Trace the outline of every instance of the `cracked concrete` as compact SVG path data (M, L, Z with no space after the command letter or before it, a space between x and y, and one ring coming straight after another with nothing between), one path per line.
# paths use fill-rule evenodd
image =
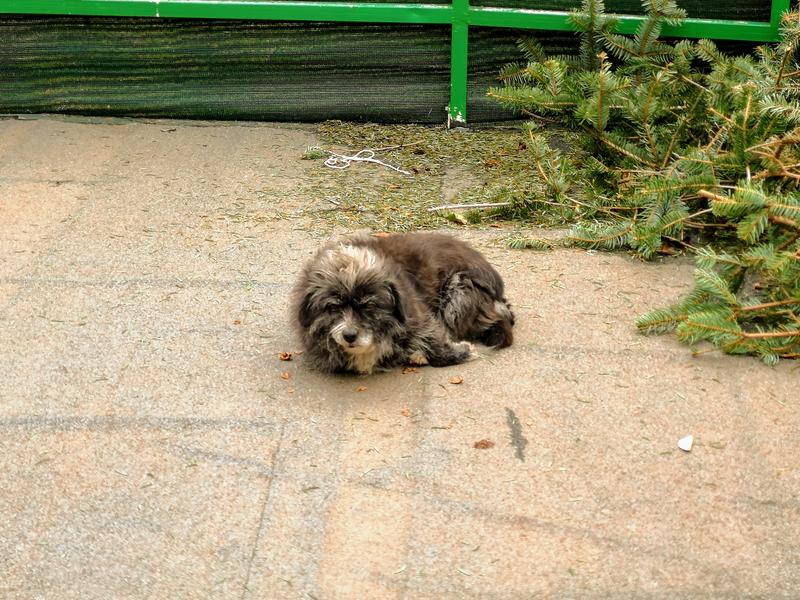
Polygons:
M504 275L518 316L515 346L460 367L386 373L367 378L331 377L312 372L299 359L282 363L277 354L298 349L288 327L286 294L301 263L326 236L303 217L303 150L319 143L309 127L120 121L78 122L45 118L0 121L0 597L13 599L202 598L434 599L609 598L796 598L800 584L800 432L797 364L765 367L753 359L708 354L695 358L671 337L641 338L629 317L678 298L691 282L691 263L673 259L647 265L627 256L563 249L545 253L508 251L490 231L454 231L480 248ZM691 433L696 441L691 454L677 449L676 440Z

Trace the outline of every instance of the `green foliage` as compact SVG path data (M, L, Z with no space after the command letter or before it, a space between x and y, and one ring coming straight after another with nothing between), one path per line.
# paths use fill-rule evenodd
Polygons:
M477 224L482 222L482 215L481 211L477 209L467 210L464 214L464 218L468 223L473 224Z
M316 160L329 157L329 153L316 146L308 147L304 153L302 154L301 159L306 160Z
M537 173L552 200L547 203L575 222L566 242L589 248L612 250L626 248L646 259L678 247L697 253L694 288L676 305L652 311L637 321L639 329L650 334L676 330L679 339L693 345L705 341L733 354L755 354L771 365L781 357L800 358L800 101L800 12L784 15L781 41L745 56L726 56L710 40L666 42L659 38L664 25L679 25L687 15L671 0L641 0L646 15L632 37L615 33L616 19L606 14L602 0L586 0L569 18L581 41L579 61L546 56L540 47L528 40L520 43L528 63L507 68L501 76L502 85L487 92L500 103L540 120L556 117L583 133L582 151L563 156L550 147L546 133L532 121L523 130ZM509 213L520 214L531 202L524 198L513 202ZM528 247L524 240L513 240L511 247Z
M506 240L506 243L509 248L519 250L523 249L546 250L552 250L555 245L552 241L540 238L528 237L511 237Z
M576 31L581 32L580 55L580 64L583 69L590 71L600 66L599 55L602 50L604 38L612 34L619 20L606 14L603 0L583 0L581 9L571 11L569 21Z

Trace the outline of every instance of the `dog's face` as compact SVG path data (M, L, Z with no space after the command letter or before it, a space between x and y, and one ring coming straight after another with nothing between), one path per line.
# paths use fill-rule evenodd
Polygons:
M302 297L298 305L297 314L299 323L314 340L334 355L345 355L345 365L358 371L369 372L385 353L391 350L391 337L405 321L405 316L395 283L382 267L377 257L368 249L343 246L319 255L308 271Z
M323 320L329 323L329 335L344 351L353 354L360 354L372 351L376 341L392 322L399 318L395 293L391 284L367 284L351 289L341 289L323 299L320 306L325 316Z

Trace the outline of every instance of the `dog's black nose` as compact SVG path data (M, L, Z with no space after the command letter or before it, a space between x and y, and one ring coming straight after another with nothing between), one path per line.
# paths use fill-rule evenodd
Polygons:
M357 330L353 329L345 329L342 333L343 339L348 343L352 343L356 340L358 335Z

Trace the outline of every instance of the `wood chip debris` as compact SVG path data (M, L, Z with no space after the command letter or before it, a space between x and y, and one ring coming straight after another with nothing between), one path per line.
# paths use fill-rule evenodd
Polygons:
M284 380L286 380L290 379L290 374L287 372L281 372L280 374L280 378Z
M460 376L453 376L449 378L449 383L454 385L458 385L463 383L464 379Z
M279 360L282 361L291 361L293 357L292 353L290 352L280 352L278 355Z
M481 439L483 440L476 441L473 445L474 448L479 449L489 449L495 446L495 442L488 439Z

